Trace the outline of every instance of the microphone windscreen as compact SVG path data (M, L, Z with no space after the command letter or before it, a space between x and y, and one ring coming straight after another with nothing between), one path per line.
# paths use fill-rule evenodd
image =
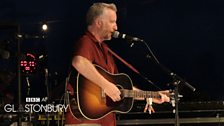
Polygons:
M120 33L118 31L114 31L113 35L111 35L115 38L118 38Z

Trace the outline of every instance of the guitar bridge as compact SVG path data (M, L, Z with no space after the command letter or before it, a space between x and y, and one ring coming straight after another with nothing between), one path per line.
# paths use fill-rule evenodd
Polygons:
M106 101L106 95L103 89L101 89L101 100L105 105Z

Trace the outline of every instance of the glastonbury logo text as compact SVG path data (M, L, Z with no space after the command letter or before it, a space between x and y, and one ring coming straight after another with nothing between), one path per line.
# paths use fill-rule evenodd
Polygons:
M18 105L17 110L16 107L14 104L6 104L4 107L4 111L7 112L25 112L30 113L39 112L37 113L42 112L66 112L68 108L69 105L59 104L41 104L41 102L47 100L43 98L41 101L40 98L36 97L35 98L31 97L28 98L26 98L26 104L24 105ZM28 103L30 104L27 104Z

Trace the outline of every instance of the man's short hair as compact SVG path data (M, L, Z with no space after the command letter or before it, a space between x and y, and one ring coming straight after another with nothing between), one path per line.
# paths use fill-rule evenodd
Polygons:
M115 4L111 3L94 3L89 9L86 15L86 21L87 25L91 25L96 18L103 14L103 12L105 8L113 10L116 12L117 12L117 8Z

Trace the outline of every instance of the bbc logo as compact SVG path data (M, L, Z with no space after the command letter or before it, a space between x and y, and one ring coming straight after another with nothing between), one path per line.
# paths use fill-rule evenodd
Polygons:
M38 97L27 97L26 100L26 102L40 102L40 98Z

